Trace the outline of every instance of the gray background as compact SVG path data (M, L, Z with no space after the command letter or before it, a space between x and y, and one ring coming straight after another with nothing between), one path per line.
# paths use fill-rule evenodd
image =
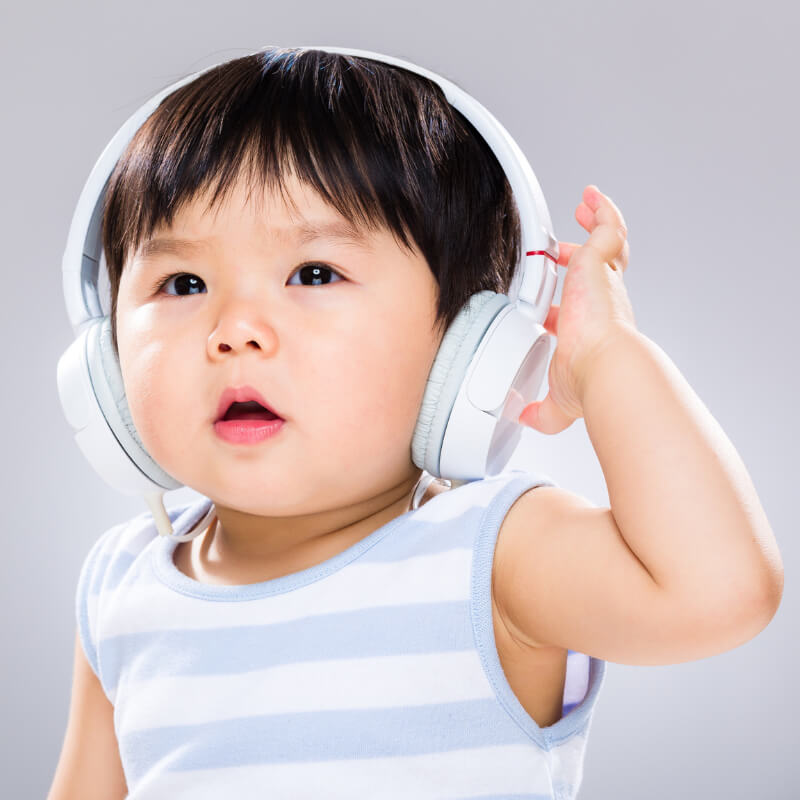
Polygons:
M4 100L2 135L3 315L3 429L5 518L2 569L3 642L0 795L11 798L44 798L52 779L67 722L75 628L74 596L79 567L93 541L108 527L145 509L141 499L115 493L84 461L61 411L55 383L56 362L72 338L61 292L61 258L72 211L91 167L120 124L152 94L187 73L268 45L343 45L394 54L438 71L472 93L500 119L527 154L545 193L558 239L583 242L587 235L573 217L584 186L594 182L617 202L628 223L632 258L625 279L640 330L666 351L728 434L749 470L780 545L787 579L781 609L761 635L729 653L689 663L648 668L610 664L590 735L581 797L594 800L633 798L797 798L800 787L796 757L797 669L796 512L798 246L796 241L798 13L796 4L589 2L397 2L213 3L202 0L139 3L83 2L15 5L3 24L0 78ZM556 437L527 430L511 465L537 468L597 504L609 504L602 472L581 419ZM167 496L168 506L195 495L183 488Z

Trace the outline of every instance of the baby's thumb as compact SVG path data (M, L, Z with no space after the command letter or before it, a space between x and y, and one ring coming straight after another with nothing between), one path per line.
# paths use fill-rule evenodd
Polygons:
M555 434L561 432L571 425L576 418L565 413L555 402L549 392L543 401L531 403L525 407L519 417L519 422L544 434Z

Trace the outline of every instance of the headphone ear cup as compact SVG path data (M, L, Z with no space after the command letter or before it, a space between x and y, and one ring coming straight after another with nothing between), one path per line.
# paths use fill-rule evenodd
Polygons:
M412 460L416 466L437 477L442 477L440 470L442 446L448 422L458 393L474 355L480 345L483 336L497 315L510 302L507 295L486 290L473 294L464 305L445 333L430 371L412 442Z
M106 316L97 328L97 335L89 337L87 341L87 358L90 377L99 406L120 447L146 478L163 489L170 490L179 488L183 485L163 470L153 459L145 448L133 423L126 396L118 358L113 346L110 318Z

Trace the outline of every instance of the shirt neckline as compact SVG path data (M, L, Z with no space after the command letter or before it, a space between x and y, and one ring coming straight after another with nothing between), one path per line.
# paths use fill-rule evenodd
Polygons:
M179 570L173 559L179 540L169 536L159 536L154 543L151 553L151 561L155 574L168 587L182 594L206 600L233 601L251 600L290 592L333 574L356 559L415 514L420 509L411 509L381 526L364 538L323 562L293 573L251 584L231 585L207 584L189 577ZM212 501L204 497L204 500L168 512L173 519L173 529L177 537L187 532L210 510Z

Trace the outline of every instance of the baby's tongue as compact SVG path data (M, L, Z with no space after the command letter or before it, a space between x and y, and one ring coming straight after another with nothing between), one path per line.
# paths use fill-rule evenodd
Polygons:
M254 401L250 401L246 403L234 403L224 417L225 421L234 420L269 420L276 419L277 417Z
M265 410L258 412L245 412L231 415L226 419L233 420L269 420L276 419L275 415Z

